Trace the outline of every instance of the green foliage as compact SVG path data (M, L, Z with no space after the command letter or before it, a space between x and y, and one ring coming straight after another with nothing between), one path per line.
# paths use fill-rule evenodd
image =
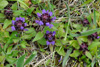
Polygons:
M23 55L17 60L16 67L24 67L24 61L26 54Z
M33 52L30 56L25 62L24 65L28 64L30 62L34 59L37 54L37 52Z
M92 60L92 56L90 52L86 51L85 55L90 59Z
M94 67L94 66L98 67L98 64L100 60L100 38L96 38L99 37L100 37L100 18L99 5L100 1L87 0L83 0L72 2L70 1L72 0L67 1L51 0L0 0L0 67L12 67L16 66L17 67L24 67L24 66L28 67L30 66L30 62L34 63L38 66L36 67L45 67L43 66L49 67L67 67L66 64L68 63L75 67L82 67L84 63L87 67ZM37 15L37 13L41 13L42 15L42 11L43 9L51 11L53 14L51 18L53 19L52 17L56 16L56 20L50 23L54 25L52 28L47 27L49 26L43 25L38 25L35 20L43 20L43 18L39 19ZM27 23L27 27L26 25L25 29L28 29L28 31L24 31L18 30L13 31L11 30L12 22L16 17L24 17L25 19L25 23ZM54 31L56 32L55 37L53 41L55 41L55 45L47 45L48 38L46 41L45 37L46 31ZM5 13L6 10L9 13L10 13L10 10L13 13L12 18L8 19L7 16L11 17L9 16L12 14L6 14ZM87 24L82 22L86 19L90 22ZM87 46L82 46L82 43L86 43ZM69 60L69 63L68 61L70 57L71 62L71 64ZM72 58L75 58L75 61L72 60ZM38 60L40 61L38 65L37 59ZM93 33L97 32L97 35ZM9 7L9 9L7 8L4 7ZM79 61L80 63L76 62ZM60 61L60 62L58 61L59 59ZM7 61L8 63L8 64L6 63ZM36 60L35 58L36 56ZM52 60L51 58L52 56Z
M67 62L70 55L72 51L72 48L70 48L67 52L63 60L62 67L65 67L66 63Z
M39 40L43 37L43 33L42 32L38 32L33 40L32 39L33 42Z
M0 9L2 9L8 5L8 2L5 0L0 0Z
M6 28L12 23L11 20L7 20L7 18L4 22L3 30L4 29Z
M73 50L75 51L71 54L69 55L72 57L77 58L80 54L79 50Z
M57 53L63 56L65 56L66 53L65 52L63 47L62 46L60 47L56 47L55 50Z

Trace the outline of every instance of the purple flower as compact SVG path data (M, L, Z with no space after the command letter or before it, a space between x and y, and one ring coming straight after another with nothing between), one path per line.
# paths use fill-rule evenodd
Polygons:
M84 25L82 26L85 26L89 24L89 21L86 19L85 19L82 21L80 22Z
M53 22L56 18L57 17L52 17L53 13L48 11L48 9L46 12L45 8L43 11L42 9L42 15L41 13L37 13L37 15L39 19L39 20L34 21L41 26L42 25L50 26L48 27L51 28L54 26L50 23Z
M97 33L98 32L96 32L92 34L87 37L92 40L97 39L99 39L100 38Z
M13 32L14 31L16 30L19 31L23 31L23 30L27 31L28 30L24 28L27 26L27 23L23 23L25 22L25 18L19 17L17 17L16 20L12 20L12 25L14 26L11 27Z
M8 6L4 8L7 10L4 10L4 13L7 19L12 19L13 15L12 9Z
M53 44L52 45L56 44L55 43L55 36L56 32L54 31L52 32L46 31L45 39L48 41L46 41L47 45Z
M80 50L84 51L82 52L88 51L88 47L87 43L82 43L80 46Z
M58 61L59 63L62 59L62 55Z

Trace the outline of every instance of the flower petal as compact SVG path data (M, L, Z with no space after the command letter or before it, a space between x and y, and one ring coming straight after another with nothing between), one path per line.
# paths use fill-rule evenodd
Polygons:
M47 45L48 45L52 44L48 41L46 41Z
M20 19L24 22L25 22L25 18Z
M54 30L52 35L54 36L56 33Z
M15 25L15 21L13 20L12 19L12 24Z
M42 25L43 25L43 22L41 21L37 24Z
M20 18L16 17L16 21L20 20L18 19Z
M38 15L36 16L41 17L41 14L39 13L36 14Z
M23 29L26 31L28 31L28 29Z
M55 20L57 18L55 17L52 19Z
M54 45L55 43L55 41L52 41L51 44Z
M48 23L50 22L46 23L46 27L47 26L51 25Z
M19 28L22 30L25 28L22 26Z
M51 12L49 12L49 15L52 16L54 14Z
M35 20L36 23L39 23L39 20Z
M12 31L16 30L14 26L10 27L12 28Z
M59 63L62 59L62 55L58 61Z
M42 11L43 14L47 12L46 11L44 8Z
M24 26L27 26L27 23L24 23Z
M51 32L47 31L46 30L46 34L49 34Z
M99 40L100 36L97 36L97 40L98 38Z
M49 10L45 11L48 13L49 13Z
M49 28L52 28L53 26L53 24L51 24L50 23Z

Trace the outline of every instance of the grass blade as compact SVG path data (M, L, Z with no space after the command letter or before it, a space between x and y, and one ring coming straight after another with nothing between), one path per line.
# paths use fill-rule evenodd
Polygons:
M72 50L72 48L70 48L67 52L63 60L62 67L66 67L65 66L70 54L71 54Z
M95 29L91 30L90 30L83 32L80 34L71 34L71 37L75 37L82 36L87 36L99 31L100 31L100 28Z
M96 15L95 10L93 11L94 17L93 22L96 27L97 27L96 19Z
M16 67L24 67L24 61L26 54L24 54L24 55L20 57L17 61Z
M68 32L70 20L70 9L67 3L65 2L66 5L68 10L68 18L69 16L68 21L68 25L66 29L66 32L64 40L66 40Z
M33 52L30 56L25 62L24 65L28 64L30 62L34 59L37 54L37 52Z

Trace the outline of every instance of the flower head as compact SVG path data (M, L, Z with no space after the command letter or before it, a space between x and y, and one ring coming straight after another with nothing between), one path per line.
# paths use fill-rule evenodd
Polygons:
M88 23L90 22L86 19L85 18L82 22L83 26L90 24Z
M39 20L34 21L40 25L45 25L50 27L51 28L54 26L50 23L53 22L56 18L57 17L52 17L53 13L48 11L48 9L46 12L45 8L43 11L42 9L42 15L41 13L37 13L37 15L39 19Z
M95 39L99 39L100 38L97 33L97 32L94 33L88 36L88 38L94 40Z
M13 19L12 21L12 25L14 26L11 27L13 32L15 30L19 31L23 31L23 30L27 31L28 30L24 28L27 26L27 23L23 23L25 22L25 18L19 17L17 17L15 21Z
M51 45L50 44L54 45L55 43L55 36L56 32L54 31L52 32L46 31L45 39L47 40L47 45Z
M10 7L8 5L5 9L7 10L4 10L4 13L7 19L12 19L13 15L13 13Z
M82 52L88 51L88 47L87 43L82 43L80 46L80 50L84 51Z

